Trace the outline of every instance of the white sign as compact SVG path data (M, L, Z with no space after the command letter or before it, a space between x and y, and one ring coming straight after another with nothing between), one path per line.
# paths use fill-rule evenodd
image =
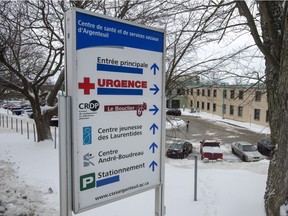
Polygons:
M68 96L72 96L73 170L73 187L74 191L73 198L74 202L73 211L77 213L133 194L152 189L161 184L161 172L163 168L161 161L163 153L163 133L164 85L163 57L164 47L164 33L161 31L110 18L73 9L68 14L66 19L67 49L67 56L68 71L67 76Z

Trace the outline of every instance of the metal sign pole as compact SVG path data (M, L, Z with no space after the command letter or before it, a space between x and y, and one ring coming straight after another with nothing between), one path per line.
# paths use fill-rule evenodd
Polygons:
M162 184L156 188L155 191L155 216L164 216L165 214L164 199L163 200L164 196L164 193L163 184Z
M197 175L198 169L197 162L198 160L196 154L195 156L195 162L194 177L194 201L197 201Z
M60 96L59 99L59 166L60 196L60 216L72 216L72 185L71 181L72 177L71 168L71 114L71 97Z
M160 168L160 184L155 190L155 216L163 216L166 214L165 209L166 211L164 204L164 195L165 175L165 153L166 133L165 124L162 124L161 133L161 144L162 142L161 148L160 159L161 163ZM163 90L162 92L162 96L161 100L162 100L161 104L162 110L161 121L162 123L166 121L166 112L165 110L166 98ZM164 70L165 72L165 57L164 59L165 54L163 54L162 59L162 86L165 86L165 75ZM165 42L164 40L164 44L163 47L166 47ZM165 37L165 32L164 34L164 39Z

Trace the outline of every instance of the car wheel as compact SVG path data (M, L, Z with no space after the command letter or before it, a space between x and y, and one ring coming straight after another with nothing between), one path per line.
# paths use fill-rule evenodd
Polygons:
M247 160L245 156L243 154L242 159L242 161L245 162L247 162Z
M235 154L235 151L232 147L232 153Z

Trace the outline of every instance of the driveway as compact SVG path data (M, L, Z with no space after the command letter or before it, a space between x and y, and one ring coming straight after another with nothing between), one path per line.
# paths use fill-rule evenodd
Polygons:
M265 137L265 134L258 134L236 125L229 124L220 120L214 121L203 119L199 117L195 116L181 116L179 117L185 121L189 120L189 126L188 130L184 127L180 127L177 129L166 130L166 149L170 144L173 139L184 139L189 141L193 144L194 150L193 148L194 154L199 154L199 142L204 139L216 139L221 142L221 147L223 151L224 155L224 160L231 160L233 161L238 157L231 154L231 143L237 141L246 141L256 145L258 140ZM169 119L174 117L168 116Z
M180 116L179 118L183 119L184 121L189 120L189 127L187 131L186 127L181 127L178 129L166 130L166 134L167 140L174 138L186 139L188 140L199 141L203 139L217 139L223 143L221 144L231 143L238 140L245 141L249 142L255 145L259 139L265 137L265 134L258 134L236 125L229 124L225 122L217 121L206 120L196 116ZM170 118L170 116L167 117Z

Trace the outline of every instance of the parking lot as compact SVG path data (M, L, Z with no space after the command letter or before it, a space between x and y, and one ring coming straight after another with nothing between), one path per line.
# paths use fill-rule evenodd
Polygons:
M259 134L248 130L235 124L229 124L220 120L216 121L206 120L196 116L177 116L177 118L180 118L185 121L189 120L189 127L187 131L186 127L181 127L174 129L166 130L166 148L169 146L173 139L182 139L187 140L193 144L193 153L187 157L189 159L193 158L193 155L200 155L199 149L200 144L199 142L204 139L215 139L221 142L221 147L224 156L223 160L231 162L241 161L239 158L231 153L231 143L238 141L244 141L249 142L256 145L258 140L267 136L264 134ZM168 116L168 119L176 117Z

